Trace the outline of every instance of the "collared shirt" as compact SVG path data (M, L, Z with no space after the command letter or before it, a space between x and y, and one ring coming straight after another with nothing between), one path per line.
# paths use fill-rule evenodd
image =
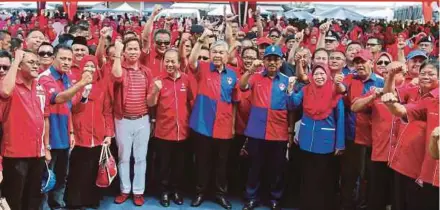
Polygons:
M51 103L49 120L50 122L50 144L52 149L65 149L69 148L69 133L70 125L69 121L71 116L71 112L72 102L80 100L80 97L77 96L69 102L61 104L56 104L55 99L58 93L62 92L70 88L71 84L70 80L67 74L61 74L55 69L52 65L48 70L39 75L39 83L49 92L50 96L50 105Z
M154 78L160 76L162 72L165 72L165 68L163 64L163 56L162 56L157 53L155 48L151 48L151 49L148 54L143 52L142 51L140 60L141 64L149 68L151 72L152 77Z
M192 89L189 78L186 74L183 73L175 80L165 73L159 77L164 87L160 90L157 104L157 108L155 132L155 136L161 139L173 141L179 141L187 139L189 135L189 126L190 102L193 98Z
M355 71L351 69L350 69L348 65L346 65L342 70L342 74L343 72L344 76L346 76L353 73Z
M372 124L371 127L372 145L372 149L371 160L376 161L383 162L387 162L389 157L390 149L390 145L391 137L395 138L398 134L399 118L394 117L380 98L376 98L372 103L368 104L366 109L366 113L371 113ZM373 90L359 98L365 98L370 96L376 92Z
M121 66L122 68L122 73L121 77L115 77L112 73L111 76L113 83L114 81L113 87L114 95L113 108L114 114L116 119L122 119L124 115L124 111L127 101L127 97L129 93L130 86L132 82L129 76L128 70L129 68L124 61ZM139 65L139 70L143 75L146 79L144 80L145 84L145 87L149 88L152 83L152 78L150 70L143 65ZM146 104L146 99L148 94L147 92L143 99L139 99L141 102ZM147 111L148 114L148 108Z
M225 68L220 72L216 70L214 64L201 61L203 62L198 62L197 70L191 69L194 72L198 82L198 91L190 118L190 128L199 133L206 136L218 139L232 139L233 111L233 102L238 102L240 97L240 92L238 88L238 79L236 73L232 70Z
M124 116L130 117L134 117L139 116L146 114L148 109L146 103L145 103L147 95L147 91L148 87L146 82L147 78L142 72L141 70L136 70L128 68L126 72L129 80L128 87L128 92L127 92L125 104L123 108Z
M402 119L398 128L399 132L397 138L391 138L390 156L388 164L394 170L404 175L415 179L419 178L426 151L426 129L427 125L426 121L420 120L414 120L406 122ZM400 103L415 106L421 102L423 98L429 97L429 94L422 95L418 87L404 87L402 88L398 88L397 91Z
M355 143L368 146L371 146L372 137L371 136L371 118L370 113L361 113L363 112L356 113L352 112L350 108L355 98L359 97L365 94L371 90L375 88L382 88L384 85L384 79L372 72L371 75L367 80L363 81L355 74L350 74L345 78L343 83L347 88L347 94L345 98L346 114L346 140L355 140Z
M251 92L250 100L251 102L251 107L250 114L247 126L245 130L245 135L257 139L261 139L277 141L288 141L288 115L287 108L289 98L287 93L287 89L289 84L289 80L287 76L279 72L278 71L274 78L270 78L266 69L262 74L254 74L249 81L249 88Z
M406 105L408 122L420 120L427 122L426 132L425 149L425 153L422 165L420 174L419 179L423 181L434 185L438 187L439 185L439 161L432 158L428 150L431 134L434 129L439 126L439 89L437 88L428 93L419 103L414 103Z
M44 118L49 116L49 101L50 97L43 86L39 85L37 80L34 80L30 89L24 85L23 81L17 76L16 84L11 96L7 98L0 97L0 102L1 106L0 112L3 116L2 123L4 132L1 144L1 156L4 157L25 158L34 157L40 157L44 156L44 131L45 127L44 122Z

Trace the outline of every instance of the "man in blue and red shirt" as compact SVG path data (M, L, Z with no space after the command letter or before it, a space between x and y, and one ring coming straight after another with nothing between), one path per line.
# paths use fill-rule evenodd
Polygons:
M270 171L269 180L271 199L271 209L280 209L279 202L283 193L282 175L284 170L285 157L287 148L288 134L288 112L287 107L288 97L287 90L289 83L289 78L279 71L282 64L282 58L283 54L280 46L268 46L264 53L264 62L265 70L260 74L255 74L251 77L253 73L262 63L258 60L253 61L253 71L248 71L240 78L240 88L245 91L251 90L251 106L249 119L244 134L250 138L247 145L250 157L250 167L246 189L246 196L248 200L243 209L249 210L254 209L257 205L257 196L260 183L260 176L264 164L270 164L266 171Z
M201 48L212 32L206 29L205 31L198 39L193 49L189 58L189 68L195 75L199 87L190 118L189 126L194 132L197 177L196 196L191 205L198 206L203 202L209 180L211 170L215 168L216 190L216 200L225 210L233 208L225 196L227 189L226 171L229 147L235 130L235 113L234 102L238 102L239 97L238 80L236 73L232 70L225 67L228 57L228 46L224 41L219 41L213 44L210 49L210 62L197 61Z
M54 172L57 177L57 182L54 190L49 193L47 202L50 208L63 208L65 205L63 200L68 168L69 154L69 149L73 148L75 144L74 132L71 119L71 109L72 105L81 100L81 94L76 94L84 87L91 82L92 77L90 72L83 74L82 79L73 86L68 75L71 69L73 57L73 53L71 48L65 45L58 45L55 49L55 59L52 66L47 70L39 75L39 83L50 93L50 113L49 117L50 127L50 144L46 145L47 149L51 150L51 154L53 159L50 163L49 166Z

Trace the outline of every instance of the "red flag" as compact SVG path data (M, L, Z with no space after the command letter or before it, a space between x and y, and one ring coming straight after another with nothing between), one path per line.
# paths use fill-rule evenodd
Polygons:
M77 11L77 6L78 6L76 1L73 1L69 2L63 2L63 6L64 10L68 16L68 18L71 22L73 19L73 18L75 15Z
M432 12L433 14L432 6L431 6L433 2L429 1L427 1L422 3L423 5L422 7L423 15L425 23L431 22L432 20L433 15Z
M248 11L250 7L255 13L256 9L256 2L243 2L231 1L230 4L232 13L235 15L239 15L239 22L240 26L241 26L248 23Z

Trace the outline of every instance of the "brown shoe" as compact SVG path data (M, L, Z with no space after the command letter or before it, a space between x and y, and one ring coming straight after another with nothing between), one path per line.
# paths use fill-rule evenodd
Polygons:
M114 203L118 204L122 204L123 203L129 198L129 194L122 193L116 197L114 201Z

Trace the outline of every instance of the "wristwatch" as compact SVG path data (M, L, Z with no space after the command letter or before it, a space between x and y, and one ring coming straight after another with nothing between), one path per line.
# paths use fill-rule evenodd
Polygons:
M46 149L49 150L51 150L51 147L49 143L47 146L46 144Z

